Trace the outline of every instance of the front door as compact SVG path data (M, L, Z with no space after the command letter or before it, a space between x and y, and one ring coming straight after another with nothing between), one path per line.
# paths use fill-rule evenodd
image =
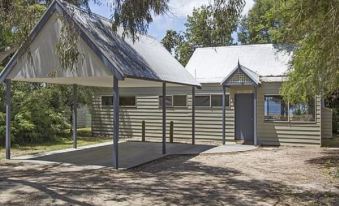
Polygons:
M245 144L253 144L254 140L254 95L252 94L235 94L235 139L238 140L243 140Z

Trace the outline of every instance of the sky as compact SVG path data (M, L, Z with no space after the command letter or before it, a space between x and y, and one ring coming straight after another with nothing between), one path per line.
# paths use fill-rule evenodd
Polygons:
M156 16L153 20L148 31L148 34L154 37L160 41L164 36L167 30L171 29L172 30L181 31L185 31L185 23L188 15L192 15L193 9L208 4L212 0L169 0L169 11L167 14L160 16ZM102 3L101 5L95 4L92 0L90 3L90 7L93 12L106 17L109 19L112 12L110 8L109 3ZM246 0L246 4L243 11L243 15L248 13L248 12L252 7L255 1L251 0ZM232 35L234 39L237 39L235 35Z

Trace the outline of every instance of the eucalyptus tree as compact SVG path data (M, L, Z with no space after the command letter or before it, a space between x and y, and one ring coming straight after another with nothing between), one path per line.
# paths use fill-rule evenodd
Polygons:
M209 4L194 9L192 14L187 17L186 30L182 33L175 33L172 31L168 31L162 41L166 48L170 50L174 50L175 57L185 66L193 53L195 48L200 47L223 46L233 44L232 33L236 30L238 21L245 3L243 0L215 0Z

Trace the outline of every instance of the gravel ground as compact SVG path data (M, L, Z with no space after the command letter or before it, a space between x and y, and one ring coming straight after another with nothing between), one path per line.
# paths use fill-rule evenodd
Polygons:
M61 164L36 164L24 162L6 161L0 162L0 205L208 205L339 205L339 149L331 149L308 147L291 147L269 148L265 147L253 151L220 155L173 156L130 170L115 171L109 168L103 168L99 169Z

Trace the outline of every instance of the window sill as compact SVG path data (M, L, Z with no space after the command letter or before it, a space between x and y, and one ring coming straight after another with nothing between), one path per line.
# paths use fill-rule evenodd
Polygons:
M287 121L271 120L264 120L264 123L279 123L294 124L315 124L318 122L314 121Z

